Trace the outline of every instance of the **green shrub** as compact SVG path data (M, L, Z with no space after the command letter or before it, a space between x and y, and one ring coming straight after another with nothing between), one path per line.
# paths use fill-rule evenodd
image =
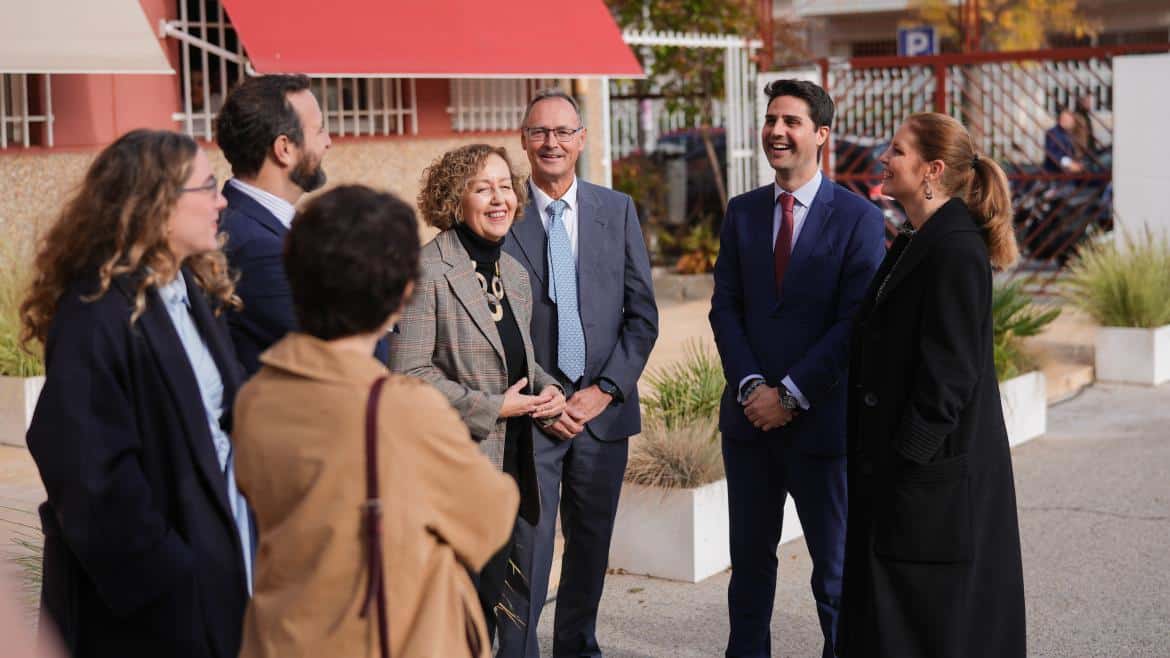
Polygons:
M659 419L650 419L644 425L642 433L631 440L629 458L624 481L642 485L669 488L695 488L721 479L725 476L720 442L713 439L717 432L717 420L713 416L695 420L691 423L669 428Z
M1170 243L1165 236L1156 237L1147 230L1142 241L1126 237L1121 248L1113 241L1088 245L1082 248L1070 267L1062 288L1062 294L1069 302L1083 310L1103 326L1152 328L1170 324Z
M995 286L993 290L992 311L994 334L994 357L996 372L1001 382L1033 369L1031 361L1021 350L1022 339L1037 334L1060 315L1060 309L1042 310L1033 305L1031 298L1023 288L1023 282L1019 280Z
M19 340L20 330L19 305L27 288L27 268L20 265L23 260L9 254L0 254L0 376L29 377L44 374L44 366L39 347L32 353L22 347Z
M684 346L685 356L682 361L649 372L645 378L652 391L642 399L642 403L648 419L661 422L666 429L671 430L689 425L697 421L716 418L720 401L725 385L725 378L718 356L711 347L697 339L690 339Z

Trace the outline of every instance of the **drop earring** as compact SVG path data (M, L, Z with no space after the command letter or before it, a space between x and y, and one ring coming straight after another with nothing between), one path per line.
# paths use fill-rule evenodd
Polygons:
M925 185L925 198L928 200L932 200L934 196L932 186L928 180L924 181Z

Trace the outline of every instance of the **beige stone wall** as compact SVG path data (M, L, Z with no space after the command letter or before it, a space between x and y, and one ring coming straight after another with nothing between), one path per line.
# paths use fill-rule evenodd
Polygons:
M97 152L10 151L0 153L0 236L8 251L27 257L38 234L54 220L63 202L75 189ZM466 143L483 142L506 147L521 175L528 175L528 162L519 143L519 136L512 133L491 133L435 138L375 139L342 139L335 142L324 160L330 186L346 183L360 183L396 194L413 204L419 191L421 171L434 159L447 150ZM230 169L217 148L209 147L208 153L218 177L224 181L230 176ZM420 227L420 237L428 239L434 233L429 227Z

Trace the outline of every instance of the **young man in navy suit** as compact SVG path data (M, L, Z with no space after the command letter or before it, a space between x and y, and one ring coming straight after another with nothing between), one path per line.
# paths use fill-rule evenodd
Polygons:
M242 312L229 313L228 320L236 352L249 377L259 369L259 355L295 326L290 293L282 265L283 242L296 211L294 205L304 194L320 188L327 180L321 162L331 143L319 104L309 88L309 78L302 75L269 75L247 79L229 94L216 120L216 140L232 168L233 178L226 183L222 193L229 203L221 218L221 229L229 236L224 249L232 269L240 274L237 291L245 306Z
M764 153L776 173L775 182L731 199L723 222L710 321L727 380L719 420L729 493L732 574L728 592L730 631L726 656L770 656L770 627L778 565L777 552L786 497L792 494L813 562L812 589L824 638L823 657L832 656L841 589L846 507L845 433L846 373L851 320L884 254L884 217L874 205L824 177L819 165L834 113L833 102L822 88L806 81L776 80L765 89L769 100L761 136Z

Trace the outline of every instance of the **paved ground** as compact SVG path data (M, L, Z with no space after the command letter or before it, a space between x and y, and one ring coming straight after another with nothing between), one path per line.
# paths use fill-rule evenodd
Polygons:
M1050 409L1049 434L1015 449L1014 460L1023 547L1029 635L1029 655L1070 657L1111 656L1170 657L1170 384L1155 389L1098 384L1071 400ZM695 585L627 575L609 575L598 631L606 654L612 658L721 656L728 630L725 595L729 574L723 573ZM808 585L811 569L804 542L798 540L780 547L781 569L773 626L774 656L818 656L820 639ZM541 622L542 655L550 655L552 618L551 609Z

